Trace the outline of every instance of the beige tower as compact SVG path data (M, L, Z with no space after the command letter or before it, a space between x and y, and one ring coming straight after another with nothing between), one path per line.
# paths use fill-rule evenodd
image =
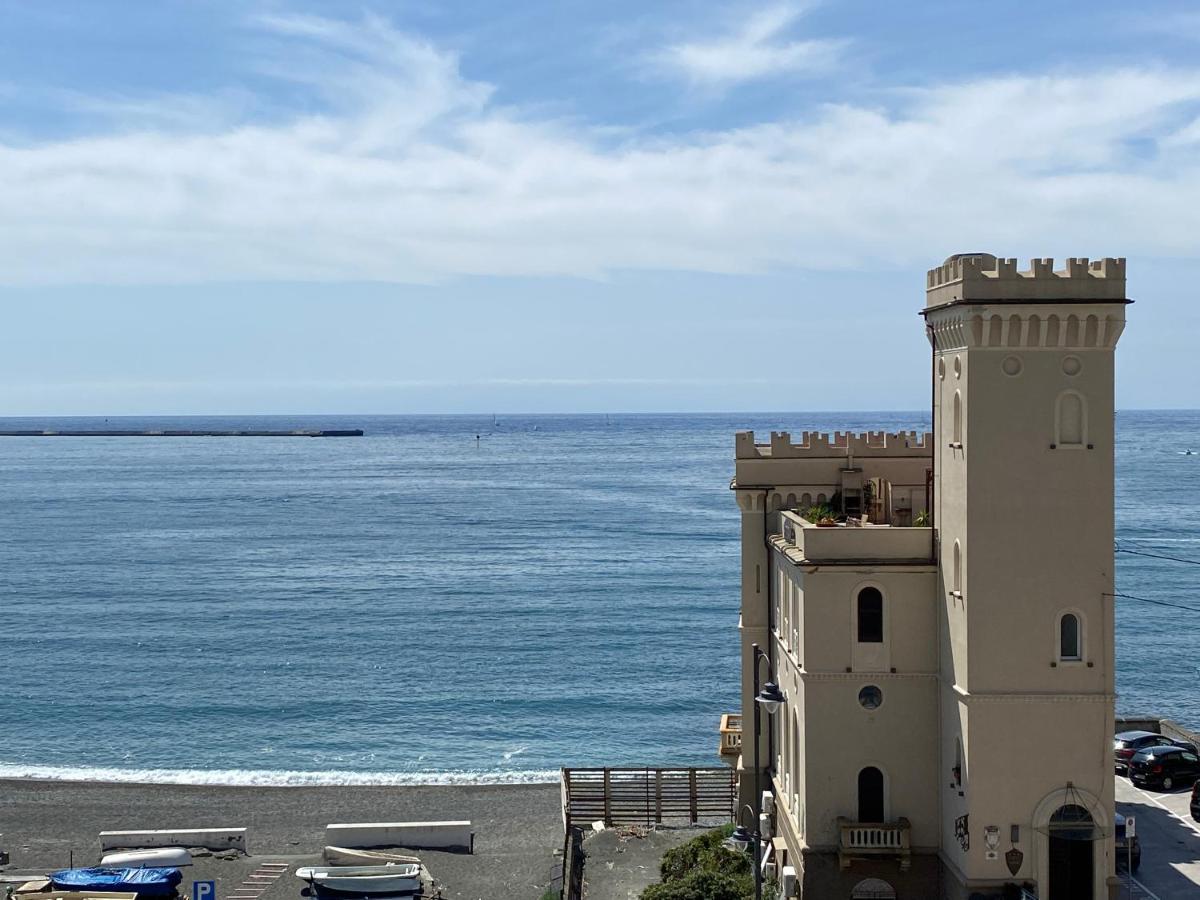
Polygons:
M1069 259L1061 272L1047 259L1034 259L1030 271L1018 271L1016 261L983 254L957 255L928 273L925 318L934 353L934 515L939 561L941 854L953 897L1010 881L1032 883L1041 900L1109 897L1114 869L1112 829L1114 778L1111 754L1114 691L1113 606L1114 349L1125 322L1125 260Z
M742 519L742 734L727 715L721 744L725 757L741 768L741 802L761 810L759 851L785 896L817 899L1010 897L1024 889L1041 900L1100 900L1115 897L1113 838L1113 352L1125 322L1125 261L1070 259L1062 272L1045 259L1020 272L1014 260L973 253L954 257L928 274L925 320L933 349L933 433L771 434L769 444L738 434L733 484ZM780 688L765 705L754 759L754 684L771 678Z

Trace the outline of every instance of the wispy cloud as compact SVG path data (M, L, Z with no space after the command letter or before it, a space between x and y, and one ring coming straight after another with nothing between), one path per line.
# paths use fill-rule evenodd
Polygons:
M726 130L624 139L497 106L490 86L463 77L456 56L372 18L354 24L296 17L258 22L281 42L265 65L314 95L304 115L273 108L265 118L228 121L228 109L206 120L203 102L169 127L139 114L137 130L114 124L83 138L0 145L0 281L8 284L241 280L364 280L428 282L464 275L602 276L625 268L737 273L767 269L925 262L966 245L1017 254L1060 249L1090 252L1195 256L1200 223L1200 160L1194 152L1194 123L1200 106L1200 68L1100 68L1068 74L995 78L880 94L875 105L825 106L800 119ZM259 110L271 100L258 96L246 105Z
M826 72L840 60L848 42L838 39L788 40L787 33L805 10L797 4L780 4L752 14L727 33L709 39L672 44L653 56L654 61L664 68L694 83L725 87L739 83L788 74L816 75Z

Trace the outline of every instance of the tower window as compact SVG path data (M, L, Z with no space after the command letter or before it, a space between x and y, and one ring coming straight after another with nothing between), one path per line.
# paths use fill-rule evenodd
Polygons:
M857 638L860 643L883 643L883 596L877 588L871 587L865 587L857 595Z
M962 400L960 391L955 391L952 404L953 442L957 444L962 444Z
M1066 613L1059 619L1059 655L1061 660L1074 661L1082 659L1080 619L1074 613Z
M1066 391L1058 396L1056 414L1056 445L1065 448L1080 448L1086 443L1087 427L1086 405L1083 396L1076 391Z

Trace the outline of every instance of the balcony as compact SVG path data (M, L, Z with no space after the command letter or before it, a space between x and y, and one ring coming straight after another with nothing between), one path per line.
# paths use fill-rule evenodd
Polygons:
M742 714L723 714L721 717L719 731L720 736L719 753L723 760L732 765L736 765L736 758L741 754L742 744Z
M911 828L909 820L903 817L894 822L886 823L859 823L843 817L838 817L839 840L838 853L840 868L848 868L853 860L874 857L898 857L901 870L908 870L911 864L910 834Z
M841 562L870 561L900 563L929 563L932 559L932 527L900 527L885 525L839 523L828 527L817 526L795 512L785 511L780 513L783 548L803 562Z

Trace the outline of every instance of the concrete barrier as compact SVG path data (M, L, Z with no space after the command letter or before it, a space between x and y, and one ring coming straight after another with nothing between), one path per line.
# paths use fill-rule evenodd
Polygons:
M326 825L325 844L348 848L397 847L413 849L435 849L458 850L473 853L474 832L470 821L441 821L429 822L334 824Z
M212 850L222 850L235 849L247 854L247 828L218 828L212 829L125 831L101 831L99 838L102 852L121 849L145 849L165 847L202 847Z

